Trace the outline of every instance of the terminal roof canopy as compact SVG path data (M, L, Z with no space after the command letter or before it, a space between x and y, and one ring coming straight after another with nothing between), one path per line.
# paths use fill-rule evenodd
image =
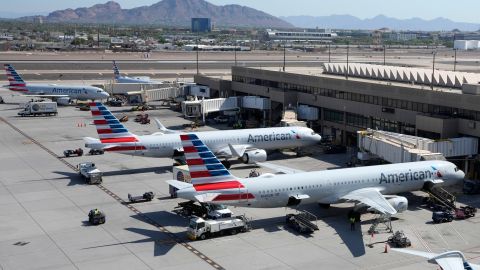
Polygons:
M480 81L480 74L461 72L457 72L436 70L432 77L432 69L413 68L409 68L393 66L375 65L369 64L351 63L347 65L346 63L324 63L323 67L326 74L340 75L344 76L348 72L349 76L362 78L400 82L419 84L424 84L431 85L433 80L433 85L441 87L454 88L462 88L463 84L478 84Z

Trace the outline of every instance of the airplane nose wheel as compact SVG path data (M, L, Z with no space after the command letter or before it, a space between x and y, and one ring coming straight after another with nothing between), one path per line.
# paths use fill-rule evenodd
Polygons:
M226 169L230 169L231 165L231 163L227 160L222 161L221 162L225 167Z

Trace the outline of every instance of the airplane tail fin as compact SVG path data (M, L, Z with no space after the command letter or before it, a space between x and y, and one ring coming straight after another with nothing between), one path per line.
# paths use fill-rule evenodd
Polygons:
M8 89L12 91L21 92L28 92L28 90L26 87L26 83L16 71L13 67L13 66L9 64L4 65L8 81L9 81Z
M191 182L195 187L207 184L210 185L217 186L216 189L237 188L242 184L237 180L216 157L208 147L194 134L182 134L180 137L185 156L186 162L189 168L191 178Z
M113 69L115 77L116 78L120 77L120 72L118 66L116 64L115 59L113 62Z
M94 120L93 123L96 127L99 138L101 143L134 143L139 141L136 135L129 132L125 126L100 102L93 102L89 103L91 112Z

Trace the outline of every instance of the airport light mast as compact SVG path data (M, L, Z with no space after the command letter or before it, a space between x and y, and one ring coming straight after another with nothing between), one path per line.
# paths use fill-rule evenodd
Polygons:
M435 51L434 49L432 53L433 55L432 70L431 84L431 88L433 91L434 87L434 76L435 68L435 64L436 52L437 54L436 48Z

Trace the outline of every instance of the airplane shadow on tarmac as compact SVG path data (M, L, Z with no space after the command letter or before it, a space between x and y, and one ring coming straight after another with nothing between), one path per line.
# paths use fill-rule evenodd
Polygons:
M302 210L306 210L318 216L318 222L324 222L330 227L334 229L343 242L340 244L344 244L349 250L354 257L359 257L365 255L365 245L360 227L357 222L355 231L351 231L349 222L347 218L347 214L351 209L350 207L346 208L341 208L332 206L328 209L322 209L314 204L302 206Z

